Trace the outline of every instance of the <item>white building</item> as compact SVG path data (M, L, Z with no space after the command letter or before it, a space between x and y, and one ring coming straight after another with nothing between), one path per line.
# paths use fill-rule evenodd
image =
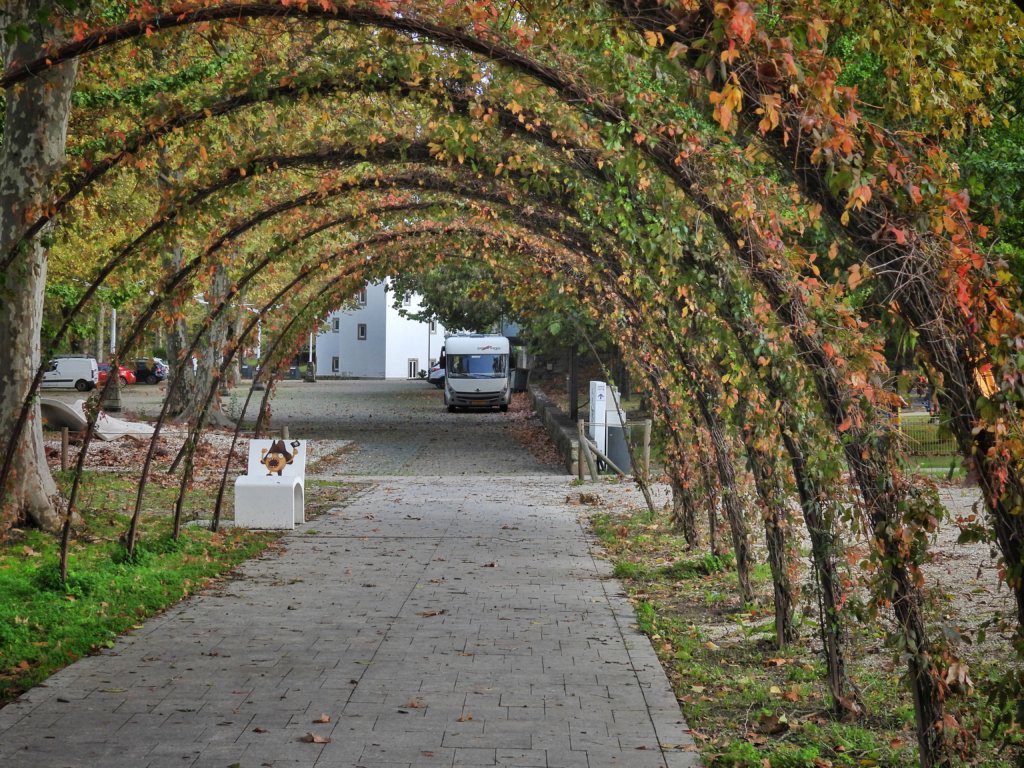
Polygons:
M440 324L420 322L401 315L393 305L393 295L387 290L386 281L367 285L358 295L356 308L332 312L316 340L317 377L372 378L415 378L420 370L427 370L439 356L444 340L444 328ZM421 308L419 295L405 297L403 310L414 312Z

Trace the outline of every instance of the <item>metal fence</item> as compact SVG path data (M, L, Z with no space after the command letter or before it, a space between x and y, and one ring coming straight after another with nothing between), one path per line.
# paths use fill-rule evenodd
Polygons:
M957 454L959 449L951 433L938 423L922 419L918 420L903 420L900 424L900 429L906 440L907 450L910 455L950 455Z

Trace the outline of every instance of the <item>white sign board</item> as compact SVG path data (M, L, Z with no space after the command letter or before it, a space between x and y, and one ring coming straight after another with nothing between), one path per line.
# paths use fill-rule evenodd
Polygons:
M608 427L621 427L623 422L622 415L620 411L621 405L620 396L618 390L613 386L609 388L606 406L606 423Z
M260 440L250 440L247 473L250 477L304 478L306 458L306 440L262 439Z
M607 384L602 381L590 381L589 416L589 434L591 438L602 453L606 452L606 429L608 390Z

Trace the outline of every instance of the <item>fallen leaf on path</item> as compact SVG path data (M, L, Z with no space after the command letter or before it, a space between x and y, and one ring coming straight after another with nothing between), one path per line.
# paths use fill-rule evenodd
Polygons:
M258 727L253 728L253 732L260 734L265 733L268 731L266 729L256 726Z
M327 723L331 722L331 718L329 714L324 713L317 718L312 721L314 723Z
M457 722L466 722L474 720L471 714L466 713L461 716L457 718Z
M307 743L324 744L331 743L331 737L316 735L311 732L307 732L305 736L301 737L300 741Z
M417 613L418 616L423 617L431 617L438 616L446 614L446 609L441 609L439 610L425 610Z

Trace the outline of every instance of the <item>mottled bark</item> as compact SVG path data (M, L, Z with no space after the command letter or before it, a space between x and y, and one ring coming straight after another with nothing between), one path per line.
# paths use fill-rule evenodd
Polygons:
M77 66L73 61L48 70L7 91L3 143L0 153L0 253L5 253L22 239L36 209L48 199L47 186L64 164L68 113ZM40 336L47 268L47 251L39 235L20 246L10 268L0 275L0 435L11 435L40 361ZM58 530L60 520L56 504L58 491L45 460L39 407L35 406L15 445L11 474L3 498L3 523L29 521L47 530ZM0 14L0 27L20 21L29 30L28 39L3 46L3 59L5 66L39 57L43 34L36 17L43 4L40 0L8 0Z
M189 345L187 325L184 319L175 317L167 328L167 336L165 346L169 371L168 375L167 388L169 399L168 411L174 418L187 418L190 408L193 407L196 394L195 372L191 358L186 359L185 354ZM176 245L166 252L164 259L165 270L169 273L175 273L183 267L183 251L180 245ZM180 379L178 386L172 387L170 382Z
M173 317L168 328L165 348L167 353L168 373L167 388L169 401L168 412L172 417L187 419L194 404L196 393L195 373L191 359L185 359L185 354L189 345L187 324L176 307L172 307ZM162 205L169 205L174 196L174 186L172 182L172 173L166 145L161 143L157 149L157 175ZM166 274L176 274L184 265L184 253L182 245L176 242L165 248L162 258L162 265ZM180 380L176 386L171 386L173 381ZM157 53L158 61L162 54Z
M243 350L239 350L233 358L226 377L226 386L229 388L235 388L241 383L241 368L243 357ZM236 309L230 322L229 341L239 338L242 333L245 326L245 317L243 312Z
M197 362L193 384L192 396L179 416L182 420L191 423L197 419L204 407L203 394L209 391L215 379L220 377L219 369L223 358L223 351L227 342L230 320L224 313L216 317L202 341L196 357ZM210 288L207 294L208 306L213 307L217 305L228 296L230 289L230 279L227 267L223 262L217 262L214 267ZM231 426L231 422L223 412L219 386L214 392L212 404L205 418L208 423L221 426ZM210 322L209 317L203 322Z

